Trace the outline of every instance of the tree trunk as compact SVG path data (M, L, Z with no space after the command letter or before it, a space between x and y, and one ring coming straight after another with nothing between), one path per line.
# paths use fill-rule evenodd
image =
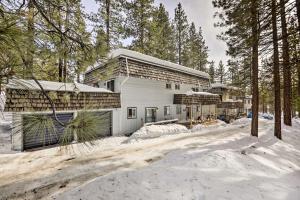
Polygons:
M64 43L63 48L63 82L66 83L67 79L67 72L68 56L68 50L67 46L65 42L62 43ZM66 1L66 12L65 21L64 25L65 25L64 29L67 30L68 30L69 26L69 11L70 13L68 1Z
M297 11L298 25L298 30L300 36L300 0L296 0L296 7Z
M252 37L252 116L251 131L251 135L254 136L258 137L258 118L259 100L258 79L258 50L259 44L258 37L259 39L258 23L257 10L258 4L257 0L252 0L251 3L251 17Z
M63 60L63 52L62 52L64 48L63 46L63 42L62 27L62 23L61 14L59 11L58 15L59 13L58 26L59 30L61 30L60 37L60 41L58 45L58 60L59 76L59 82L63 82L63 70L64 66L62 65L64 65Z
M28 9L27 24L28 22L27 29L28 33L27 48L27 53L26 64L24 72L24 78L28 78L30 77L33 70L33 59L35 50L34 49L34 10L34 5L32 1L33 0L29 0L28 5Z
M283 65L284 85L284 124L290 126L292 125L291 116L291 70L289 58L289 48L288 39L287 26L286 19L285 4L285 0L280 0L280 13L281 17L282 37L282 46L283 44L282 51Z
M110 51L110 10L111 4L110 0L106 0L106 14L105 18L106 17L105 21L106 25L106 41L107 51Z
M275 119L274 130L274 134L277 138L281 139L281 106L280 87L280 74L279 59L278 42L278 38L277 31L278 33L277 26L277 18L276 11L277 9L276 0L272 0L272 19L273 39L273 73L274 89L275 103L274 107L275 111Z

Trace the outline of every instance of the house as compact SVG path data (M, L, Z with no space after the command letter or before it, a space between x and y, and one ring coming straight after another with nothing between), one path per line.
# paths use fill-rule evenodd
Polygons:
M211 84L211 89L210 87L209 92L220 95L221 102L217 105L217 115L220 116L230 116L234 118L238 116L239 114L244 113L244 105L243 101L244 97L243 91L239 88L220 83L213 83L215 84Z
M27 134L25 127L26 125L25 120L34 115L40 117L47 116L54 118L52 114L52 107L50 102L42 92L40 86L42 87L46 94L52 99L59 121L66 124L76 117L80 111L85 111L92 112L100 120L97 135L98 138L109 136L116 134L114 129L112 128L112 124L117 124L118 120L117 115L112 113L118 113L120 109L120 94L105 89L92 87L87 85L76 83L63 83L48 81L39 81L40 87L36 82L33 80L11 79L6 86L5 93L6 95L4 111L12 113L12 126L11 141L13 150L25 150L59 143L63 136L65 127L53 120L55 128L55 137L47 130L45 134L41 134L39 129L36 134ZM76 138L71 135L71 136L75 141Z
M129 50L123 49L117 49L111 53L107 62L86 72L85 76L84 83L93 86L101 88L106 88L110 91L120 93L121 106L121 110L119 114L119 128L115 124L112 128L118 131L121 135L133 133L146 123L158 122L159 121L176 119L182 121L208 118L216 115L216 105L219 101L218 95L205 92L210 86L210 79L207 73L196 70L153 57Z

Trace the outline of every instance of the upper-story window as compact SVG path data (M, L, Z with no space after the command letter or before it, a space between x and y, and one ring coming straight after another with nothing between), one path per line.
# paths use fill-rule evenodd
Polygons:
M100 87L98 82L96 83L95 84L94 82L93 87L95 87L99 88Z
M109 80L111 81L107 81L106 85L107 89L113 92L115 91L115 80Z
M175 84L175 90L180 90L180 84Z
M166 83L166 89L172 89L172 87L171 83Z
M197 92L199 92L199 88L192 88L192 91Z

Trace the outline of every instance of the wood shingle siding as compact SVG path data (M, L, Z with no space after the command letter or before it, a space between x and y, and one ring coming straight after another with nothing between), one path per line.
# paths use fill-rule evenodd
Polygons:
M54 104L57 111L71 110L92 109L118 108L122 107L121 106L120 99L120 94L118 93L82 92L77 95L75 92L57 91L56 90L57 98L53 99ZM8 88L6 90L6 98L5 111L10 112L23 112L44 111L51 110L51 106L49 101L47 99L40 91L32 90L16 89ZM65 101L64 94L70 96L69 101Z
M162 67L135 60L128 58L127 60L128 64L129 76L132 77L138 78L155 80L172 82L188 84L199 85L206 87L210 86L209 85L209 79L207 78L171 69L167 69ZM85 74L85 83L92 85L100 80L106 80L110 78L113 78L117 76L127 76L126 58L122 57L118 59L119 64L114 63L114 64L109 63L102 66Z
M216 104L220 102L220 100L219 96L213 95L193 95L179 94L175 94L174 97L174 104L187 105L211 105Z
M217 108L223 108L232 109L243 108L244 106L243 102L222 102L217 104Z

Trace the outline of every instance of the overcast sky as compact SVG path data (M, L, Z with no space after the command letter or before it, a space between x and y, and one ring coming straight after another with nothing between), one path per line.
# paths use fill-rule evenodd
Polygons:
M214 23L218 19L214 19L213 16L215 11L212 5L211 0L155 0L155 4L163 3L169 13L171 18L173 18L176 6L180 2L181 2L186 13L188 17L189 22L194 22L197 27L201 26L203 31L203 35L205 39L207 45L209 49L209 60L214 60L217 64L221 59L225 63L227 63L226 48L226 44L222 41L218 40L216 37L220 30L220 29L214 27ZM87 12L96 12L98 8L94 0L83 0L83 4L85 7Z

